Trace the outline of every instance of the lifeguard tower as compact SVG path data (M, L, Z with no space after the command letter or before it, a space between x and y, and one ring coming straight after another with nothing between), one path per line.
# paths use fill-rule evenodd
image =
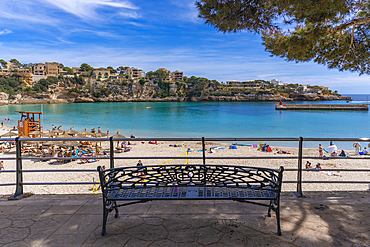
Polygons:
M36 130L41 131L42 128L41 123L41 118L40 116L45 112L37 112L19 111L15 111L21 114L21 120L18 120L18 133L22 133L21 132L26 136L29 136L29 133Z

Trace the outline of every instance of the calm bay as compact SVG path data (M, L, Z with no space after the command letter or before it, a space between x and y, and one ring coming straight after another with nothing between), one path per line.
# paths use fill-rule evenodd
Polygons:
M370 137L370 131L368 126L370 115L368 111L281 111L275 110L275 102L166 102L162 103L144 102L142 103L88 103L43 105L44 117L43 116L44 129L51 129L52 124L57 126L62 125L62 129L66 130L73 126L75 130L82 131L85 127L88 131L92 128L101 127L103 132L109 131L112 136L118 129L122 135L128 136L132 133L137 136L144 137L246 137L319 137L332 138L336 137L353 138ZM41 105L7 105L0 107L0 115L3 120L5 116L10 118L10 122L3 122L8 126L16 126L20 115L17 111L41 111ZM351 103L367 103L368 95L349 95L355 100ZM293 103L346 104L342 101L325 101L323 102L295 102ZM344 143L338 148L351 149L352 143ZM304 147L317 147L317 143L306 143Z

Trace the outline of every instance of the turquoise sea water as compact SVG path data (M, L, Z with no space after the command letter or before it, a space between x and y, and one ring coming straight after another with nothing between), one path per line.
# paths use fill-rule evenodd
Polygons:
M267 137L346 137L351 138L370 137L370 131L368 125L370 118L369 112L359 111L279 111L275 110L275 102L171 102L167 103L90 103L43 105L44 115L44 129L51 129L52 124L57 126L62 125L62 129L68 130L72 125L76 131L100 127L103 132L109 130L111 135L119 129L121 134L126 135L132 134L142 137ZM19 110L30 111L41 111L41 105L11 105L0 107L0 117L9 116L11 120L6 125L15 126L21 114L14 112ZM355 101L353 103L360 102L365 103L369 97L365 95L351 95ZM317 102L318 103L347 103L342 101L328 102ZM316 142L304 145L317 147ZM347 143L341 148L348 148L352 146Z

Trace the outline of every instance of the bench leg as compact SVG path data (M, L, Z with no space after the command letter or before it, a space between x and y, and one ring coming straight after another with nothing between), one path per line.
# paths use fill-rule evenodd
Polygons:
M275 200L271 200L270 203L267 216L270 217L271 217L271 210L273 210L274 211L276 215L277 225L277 235L280 236L282 235L281 231L280 222L280 199L278 198Z
M271 217L271 210L273 206L273 202L274 201L270 200L270 206L269 207L267 216L270 217Z
M277 198L275 208L275 212L277 220L277 235L280 236L282 235L281 231L280 222L280 198Z
M101 235L104 236L106 232L106 224L108 215L108 211L104 205L103 207L103 220L102 231Z
M118 210L117 204L115 201L114 203L115 209L114 207L115 211L115 218L118 218L119 213Z

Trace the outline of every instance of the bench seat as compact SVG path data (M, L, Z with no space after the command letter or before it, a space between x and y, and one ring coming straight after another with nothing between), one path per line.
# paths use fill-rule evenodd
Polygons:
M103 170L99 165L98 169L103 199L103 216L102 235L106 234L106 223L109 212L115 210L115 217L118 217L118 207L127 205L155 200L232 200L260 205L268 208L268 216L271 216L271 210L275 212L277 220L278 235L281 235L280 222L280 194L282 182L282 177L284 168L274 169L226 165L210 165L170 165L127 167L114 168Z
M196 199L208 199L212 200L223 199L247 199L270 200L276 199L277 193L271 190L265 189L251 188L239 186L240 187L224 187L206 186L174 187L176 186L168 187L158 187L154 186L152 187L124 188L111 191L107 194L107 200L142 200L185 199L193 200Z

